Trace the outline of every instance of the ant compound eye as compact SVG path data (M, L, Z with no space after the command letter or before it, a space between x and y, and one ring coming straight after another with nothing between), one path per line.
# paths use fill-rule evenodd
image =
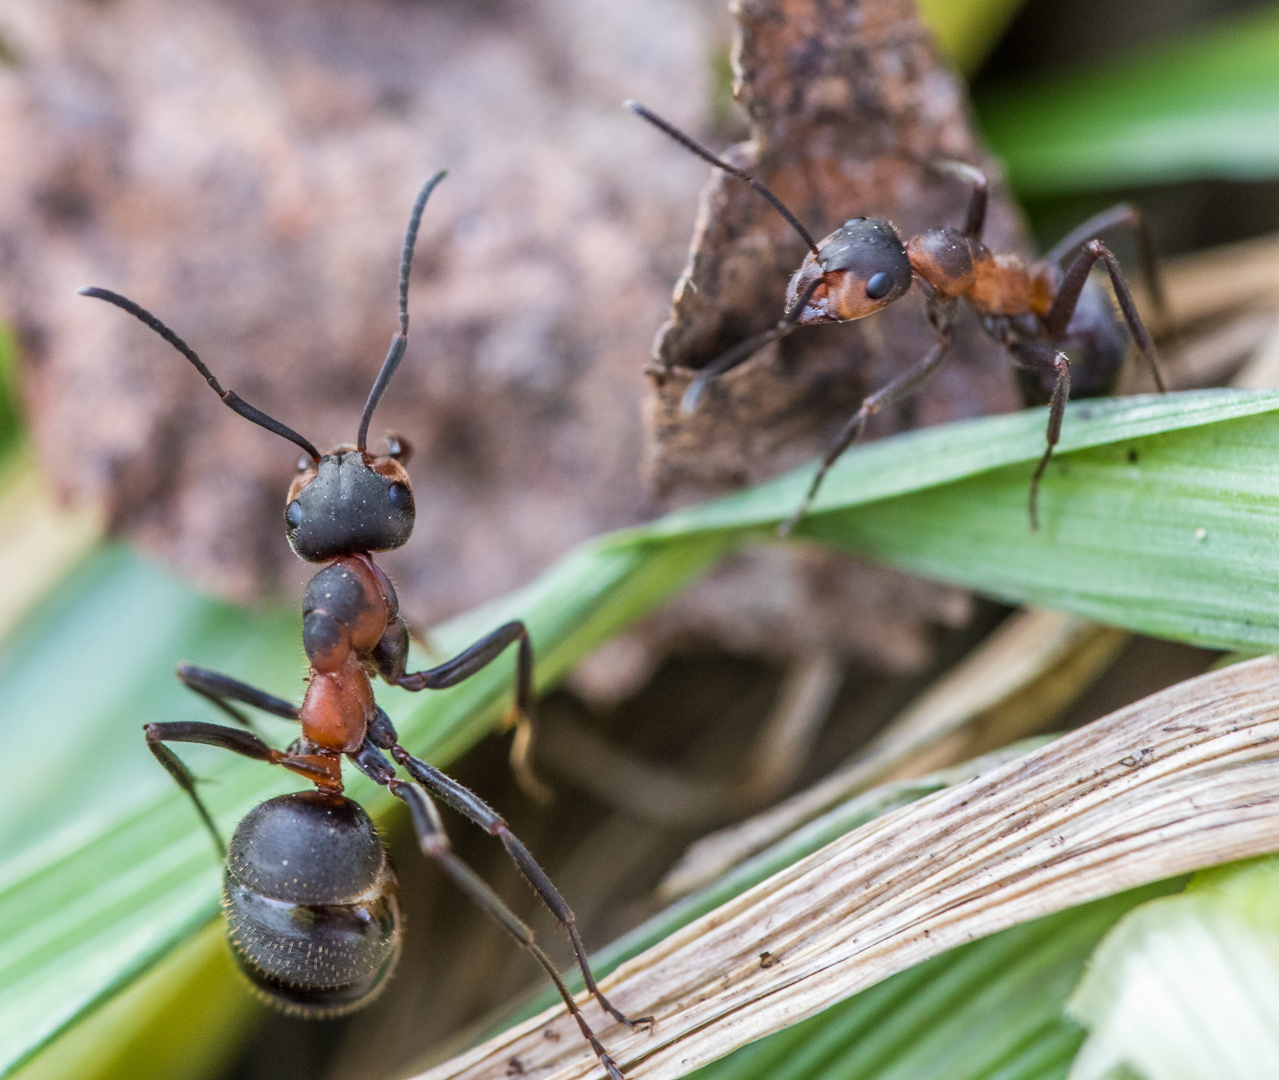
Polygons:
M301 525L303 518L303 510L298 500L294 500L287 505L285 515L286 524L289 530L295 530Z
M893 286L893 279L889 273L881 271L871 276L866 285L866 296L873 300L881 299L889 293Z
M406 511L410 506L412 501L410 489L404 484L397 482L391 484L388 490L388 498L393 508L398 511Z

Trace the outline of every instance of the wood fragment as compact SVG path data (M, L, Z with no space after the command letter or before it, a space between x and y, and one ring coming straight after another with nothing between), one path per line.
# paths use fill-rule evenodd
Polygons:
M672 1080L943 951L1002 929L1138 885L1279 848L1279 658L1265 657L1190 680L1127 707L999 768L885 816L841 838L668 938L604 980L603 988L618 1006L632 1015L653 1014L658 1022L651 1033L629 1033L615 1025L601 1025L602 1040L632 1080ZM576 1080L599 1075L598 1063L558 1008L547 1012L420 1076L419 1080L501 1080L512 1056L537 1080ZM758 960L764 951L775 961L765 968Z

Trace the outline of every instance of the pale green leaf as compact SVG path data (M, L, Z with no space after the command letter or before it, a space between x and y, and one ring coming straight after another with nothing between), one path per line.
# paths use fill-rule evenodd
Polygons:
M1125 1067L1146 1080L1202 1080L1207 1077L1264 1080L1279 1076L1279 857L1271 856L1202 873L1182 895L1143 905L1122 920L1099 947L1069 1005L1070 1013L1091 1032L1071 1071L1069 1080L1104 1080Z

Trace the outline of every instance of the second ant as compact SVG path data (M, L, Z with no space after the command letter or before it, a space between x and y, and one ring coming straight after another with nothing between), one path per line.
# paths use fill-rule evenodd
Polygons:
M1094 216L1066 236L1042 259L1028 266L1015 254L993 254L982 241L988 198L988 181L978 169L963 162L937 161L930 167L972 185L963 227L939 227L903 240L889 220L855 216L819 242L765 184L719 157L643 105L629 100L626 107L714 166L751 185L795 230L810 250L789 283L785 311L776 325L731 347L700 370L683 395L680 411L691 415L713 381L732 370L767 345L806 325L849 322L870 316L905 296L914 284L923 292L927 316L938 342L910 368L865 399L829 446L799 508L778 530L786 536L806 514L831 466L863 433L869 418L908 396L941 367L950 352L958 303L962 298L975 310L986 333L1006 349L1018 371L1024 395L1031 404L1050 403L1045 450L1031 477L1028 505L1031 529L1038 529L1038 487L1057 443L1073 383L1076 397L1111 393L1123 361L1127 340L1108 303L1090 287L1090 270L1099 260L1104 264L1128 328L1161 393L1165 389L1151 336L1143 323L1116 259L1098 235L1121 225L1136 230L1153 305L1162 324L1167 325L1165 300L1150 233L1137 208L1124 203ZM1074 376L1066 348L1077 350Z

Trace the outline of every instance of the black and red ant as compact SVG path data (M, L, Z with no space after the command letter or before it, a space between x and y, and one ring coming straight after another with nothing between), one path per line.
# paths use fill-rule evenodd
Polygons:
M1137 231L1145 274L1159 319L1166 325L1164 294L1150 234L1138 209L1124 203L1092 217L1059 242L1047 256L1028 267L1015 254L992 254L982 241L988 197L987 177L971 165L953 161L931 163L936 170L970 182L972 191L963 228L936 228L903 241L894 226L883 218L853 217L818 243L774 193L752 176L720 158L643 105L629 100L626 107L714 166L751 185L796 231L810 250L789 283L785 311L776 325L737 344L701 368L682 396L681 413L692 414L711 382L802 325L861 320L903 297L916 282L924 293L927 316L939 339L923 358L865 400L831 443L799 508L778 530L784 536L805 516L832 464L861 436L870 417L906 397L941 367L949 353L958 302L963 297L977 313L987 334L1004 346L1017 368L1023 393L1030 404L1050 403L1046 448L1032 475L1029 498L1031 528L1038 529L1038 486L1059 438L1065 406L1071 394L1072 368L1065 349L1075 350L1075 397L1111 393L1123 362L1127 341L1109 305L1090 283L1090 270L1099 259L1105 264L1124 319L1161 392L1165 390L1151 337L1141 319L1116 259L1097 234L1122 225ZM1064 271L1062 261L1082 247Z
M497 813L469 790L403 748L388 716L375 702L371 675L412 691L453 687L491 663L511 644L518 644L514 711L527 731L532 709L533 650L528 630L519 620L503 625L449 661L428 670L406 674L409 638L393 586L370 554L401 547L413 531L415 506L407 470L408 445L392 435L386 455L366 450L370 419L406 351L409 272L422 213L442 171L424 185L412 210L399 269L399 328L364 405L356 441L322 455L306 438L224 389L194 351L161 321L131 300L102 288L83 288L80 293L116 304L156 332L188 359L229 407L245 418L295 443L306 453L288 493L284 515L289 543L303 561L327 564L308 582L303 603L303 642L311 670L301 707L222 674L183 663L177 676L243 727L198 722L149 723L144 726L147 747L190 798L226 862L223 901L231 947L240 968L265 999L293 1013L328 1017L363 1006L382 988L398 957L401 932L396 877L372 822L361 806L343 795L342 758L408 804L420 846L467 895L533 954L555 984L582 1033L614 1080L623 1080L532 932L474 872L453 854L432 797L437 797L498 839L569 937L588 991L613 1018L632 1029L637 1025L609 1003L593 978L572 910L534 858ZM316 790L283 795L259 804L238 825L227 848L197 790L195 778L168 743L204 743L285 768L313 782ZM257 737L240 704L301 724L301 735L285 752ZM399 780L388 754L413 780Z

